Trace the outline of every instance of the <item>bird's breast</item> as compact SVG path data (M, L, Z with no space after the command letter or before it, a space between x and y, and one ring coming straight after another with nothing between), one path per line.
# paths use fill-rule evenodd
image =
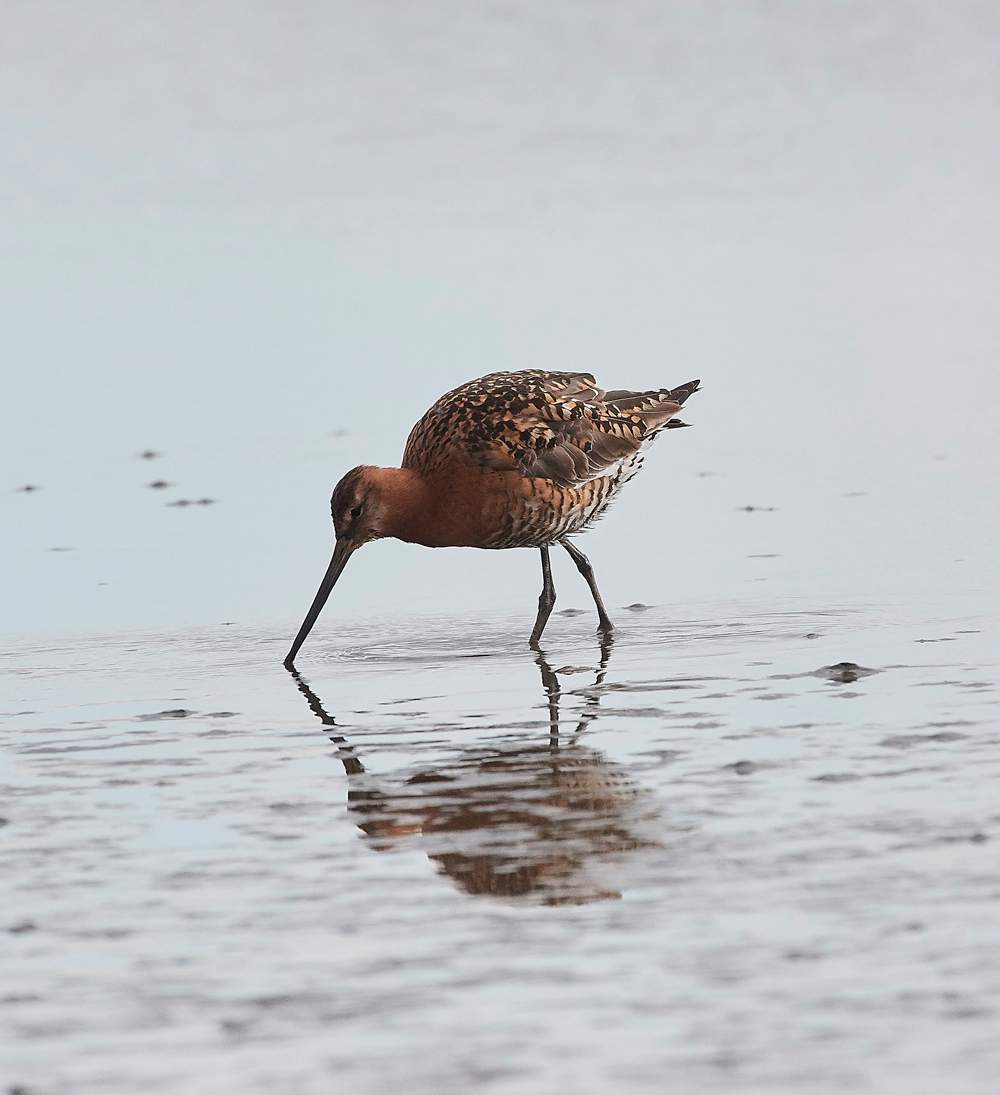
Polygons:
M576 488L560 488L547 479L524 477L518 473L464 467L458 473L440 476L428 483L422 504L412 512L408 521L395 532L398 539L431 547L464 546L494 549L541 546L583 528L603 506L602 480Z

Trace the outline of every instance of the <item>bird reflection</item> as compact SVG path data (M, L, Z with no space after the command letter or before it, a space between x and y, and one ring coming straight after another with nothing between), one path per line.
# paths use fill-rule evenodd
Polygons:
M648 792L637 786L622 767L579 740L589 721L596 716L601 693L593 688L604 682L613 643L607 635L601 641L600 661L592 688L581 690L586 699L572 732L560 736L560 679L540 650L535 652L548 709L548 737L541 741L496 740L461 748L438 764L382 777L369 773L311 688L293 667L289 671L335 745L349 779L348 808L371 848L381 851L416 845L469 894L533 898L547 904L580 903L621 897L620 889L608 879L631 851L658 846L647 834L658 813Z

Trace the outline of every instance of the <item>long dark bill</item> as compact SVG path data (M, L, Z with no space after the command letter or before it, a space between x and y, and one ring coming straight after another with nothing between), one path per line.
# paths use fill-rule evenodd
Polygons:
M323 608L333 588L344 569L355 548L344 541L338 541L327 571L311 606L283 663L287 668L291 668L298 652Z

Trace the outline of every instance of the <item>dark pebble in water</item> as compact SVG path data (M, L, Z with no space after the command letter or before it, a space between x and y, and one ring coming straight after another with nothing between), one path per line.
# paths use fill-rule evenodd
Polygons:
M899 748L908 748L915 745L938 742L949 742L966 739L968 735L956 732L946 732L930 734L895 735L882 740L879 745L886 747Z
M750 761L744 760L723 766L726 770L730 770L739 775L747 775L751 774L763 766Z
M651 606L638 602L631 604L624 607L628 610L635 611L644 611L648 610Z
M423 771L415 774L407 780L407 784L417 784L437 782L453 782L455 777L442 774L435 771Z
M182 718L187 717L195 712L185 709L171 709L153 713L136 716L141 721L153 721L172 718Z
M576 616L584 614L584 610L574 609L565 609L557 613L557 615L565 616L569 617Z
M170 503L165 504L172 507L185 507L193 504L190 500L186 499L180 499Z
M164 489L172 485L172 484L164 480L157 480L147 484L150 488L159 490L160 489Z
M808 639L815 639L821 636L819 633L811 632L810 633L806 633L804 637Z
M206 498L200 498L196 504L201 505L207 505L214 504L218 501L216 499Z
M152 459L158 457L163 454L152 450L146 450L140 454L140 458L145 459Z
M863 677L876 674L879 670L863 667L855 663L847 662L843 662L833 665L825 666L816 671L812 675L818 677L825 678L836 683L852 683Z
M36 930L36 926L32 921L25 920L11 926L7 929L10 933L19 934L30 932Z
M18 492L28 493L37 491L41 488L35 485L29 484L17 489Z
M745 512L775 512L775 507L767 507L748 505L740 508L740 511Z
M208 713L206 717L215 718L224 718L233 717L239 713L228 711L219 711Z

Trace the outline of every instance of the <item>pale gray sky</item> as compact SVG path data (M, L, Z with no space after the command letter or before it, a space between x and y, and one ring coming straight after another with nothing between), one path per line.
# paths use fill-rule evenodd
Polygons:
M0 408L3 627L11 631L300 619L333 546L326 501L335 482L355 462L397 463L409 426L443 390L493 369L545 366L591 370L606 387L671 385L700 374L705 385L686 416L698 428L662 439L614 513L585 539L611 604L723 598L832 600L991 585L997 544L998 178L1000 16L992 3L485 3L102 3L1 4L0 119L3 151L0 292L4 395ZM534 553L439 552L381 543L356 558L326 613L532 606L538 582ZM584 601L571 567L556 575L564 605ZM167 507L169 500L219 498L215 506Z

